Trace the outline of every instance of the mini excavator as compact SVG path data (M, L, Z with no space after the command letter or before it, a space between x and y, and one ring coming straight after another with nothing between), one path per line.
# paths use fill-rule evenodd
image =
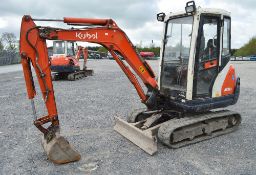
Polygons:
M108 50L134 86L140 98L146 109L133 112L128 118L128 122L116 117L115 130L151 155L157 151L157 142L159 141L171 148L177 148L225 134L235 131L241 122L241 114L223 108L236 103L238 99L240 90L240 79L236 75L234 67L230 64L231 36L231 20L230 13L225 10L196 8L195 3L191 1L186 4L185 12L167 14L163 13L157 14L157 20L163 22L164 28L162 43L159 75L157 81L154 73L148 63L140 57L131 41L112 19L65 18L60 20L44 19L35 19L27 15L22 17L20 40L20 52L28 96L31 100L32 110L35 117L34 124L43 134L43 146L49 159L53 162L59 164L71 162L79 160L81 156L69 143L65 138L60 135L59 122L51 76L50 64L48 58L46 40L56 40L81 41L100 44ZM31 64L34 68L48 113L45 117L37 118L33 99L36 93L31 70ZM69 29L55 28L35 25L34 21L56 21L65 23L74 27ZM146 93L135 75L136 73L146 88ZM118 53L125 59L126 63L121 60ZM73 26L85 26L79 29Z
M82 46L78 46L75 54L75 42L63 41L53 41L53 56L49 57L51 58L51 62L52 80L62 80L64 79L72 81L83 78L84 77L89 76L93 74L93 70L89 69L87 69L86 62L87 64L88 54L88 50ZM80 57L83 57L84 61L82 70L81 70L79 62Z

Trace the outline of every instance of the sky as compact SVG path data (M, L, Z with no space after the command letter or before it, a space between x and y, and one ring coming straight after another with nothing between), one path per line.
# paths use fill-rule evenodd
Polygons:
M156 14L160 12L170 13L171 12L184 11L185 5L188 0L67 0L0 0L0 34L4 32L13 32L19 38L20 22L23 15L28 14L35 18L48 18L61 19L64 17L74 17L97 18L111 18L116 21L119 27L124 30L130 39L135 45L140 43L144 46L149 46L153 39L155 46L160 46L160 43L163 29L163 23L158 22L156 19ZM253 13L256 8L256 0L195 0L196 6L199 6L203 8L221 8L231 12L232 22L232 48L239 48L249 41L249 39L256 35L256 22L256 15ZM47 23L37 23L41 25L66 27L65 24Z

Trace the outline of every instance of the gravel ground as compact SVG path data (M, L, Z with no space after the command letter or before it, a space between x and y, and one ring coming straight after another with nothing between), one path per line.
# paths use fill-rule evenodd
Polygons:
M61 125L62 133L75 147L82 154L82 159L78 162L68 164L59 166L48 161L44 153L40 144L40 133L32 124L32 119L30 103L27 99L23 76L21 71L4 74L0 74L0 111L1 115L0 124L0 146L1 150L0 155L1 159L0 164L0 174L71 174L220 174L251 175L256 174L256 137L255 130L256 120L255 116L256 110L255 105L256 83L255 78L256 62L238 62L234 63L241 78L241 93L239 101L236 105L229 108L241 113L243 120L239 130L233 133L189 146L174 150L158 144L158 152L155 156L150 156L117 133L113 129L115 114L124 117L133 109L143 107L135 90L113 60L90 60L87 66L94 69L95 75L75 82L63 81L54 82L55 92ZM39 95L36 101L37 110L40 115L46 114L42 104L41 96ZM157 69L158 61L151 61L150 63L156 71Z

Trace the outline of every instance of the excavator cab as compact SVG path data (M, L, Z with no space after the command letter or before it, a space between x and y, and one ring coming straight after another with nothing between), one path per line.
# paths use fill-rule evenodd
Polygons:
M182 110L193 111L206 111L214 108L227 106L235 103L239 94L239 78L236 77L234 67L229 64L230 57L231 21L229 12L217 9L208 9L196 8L194 2L192 1L187 3L186 12L176 13L171 13L167 16L163 13L158 14L158 20L164 22L164 30L163 43L161 53L160 75L159 84L160 94L170 99L170 101L175 101L175 106L179 106ZM192 106L186 103L188 101L196 101ZM230 71L230 75L226 73Z
M75 44L74 42L66 41L53 41L53 56L63 55L70 56L75 56Z
M140 111L128 116L128 123L118 118L114 129L148 153L153 155L157 150L157 140L171 148L177 148L235 131L238 127L241 121L241 117L239 113L227 110L219 109L236 103L239 95L240 80L236 76L234 67L229 63L230 57L230 14L224 10L216 9L208 9L196 8L194 1L191 1L186 4L186 12L170 13L168 16L161 12L157 16L158 21L164 22L164 31L161 50L160 69L160 73L158 81L158 91L156 97L152 96L156 105L152 108L148 107L147 111Z

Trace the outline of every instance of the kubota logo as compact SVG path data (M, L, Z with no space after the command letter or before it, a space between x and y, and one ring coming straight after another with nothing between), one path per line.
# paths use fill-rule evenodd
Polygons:
M76 38L83 39L97 39L97 35L98 37L97 32L93 33L87 33L89 32L84 33L80 32L76 32Z

